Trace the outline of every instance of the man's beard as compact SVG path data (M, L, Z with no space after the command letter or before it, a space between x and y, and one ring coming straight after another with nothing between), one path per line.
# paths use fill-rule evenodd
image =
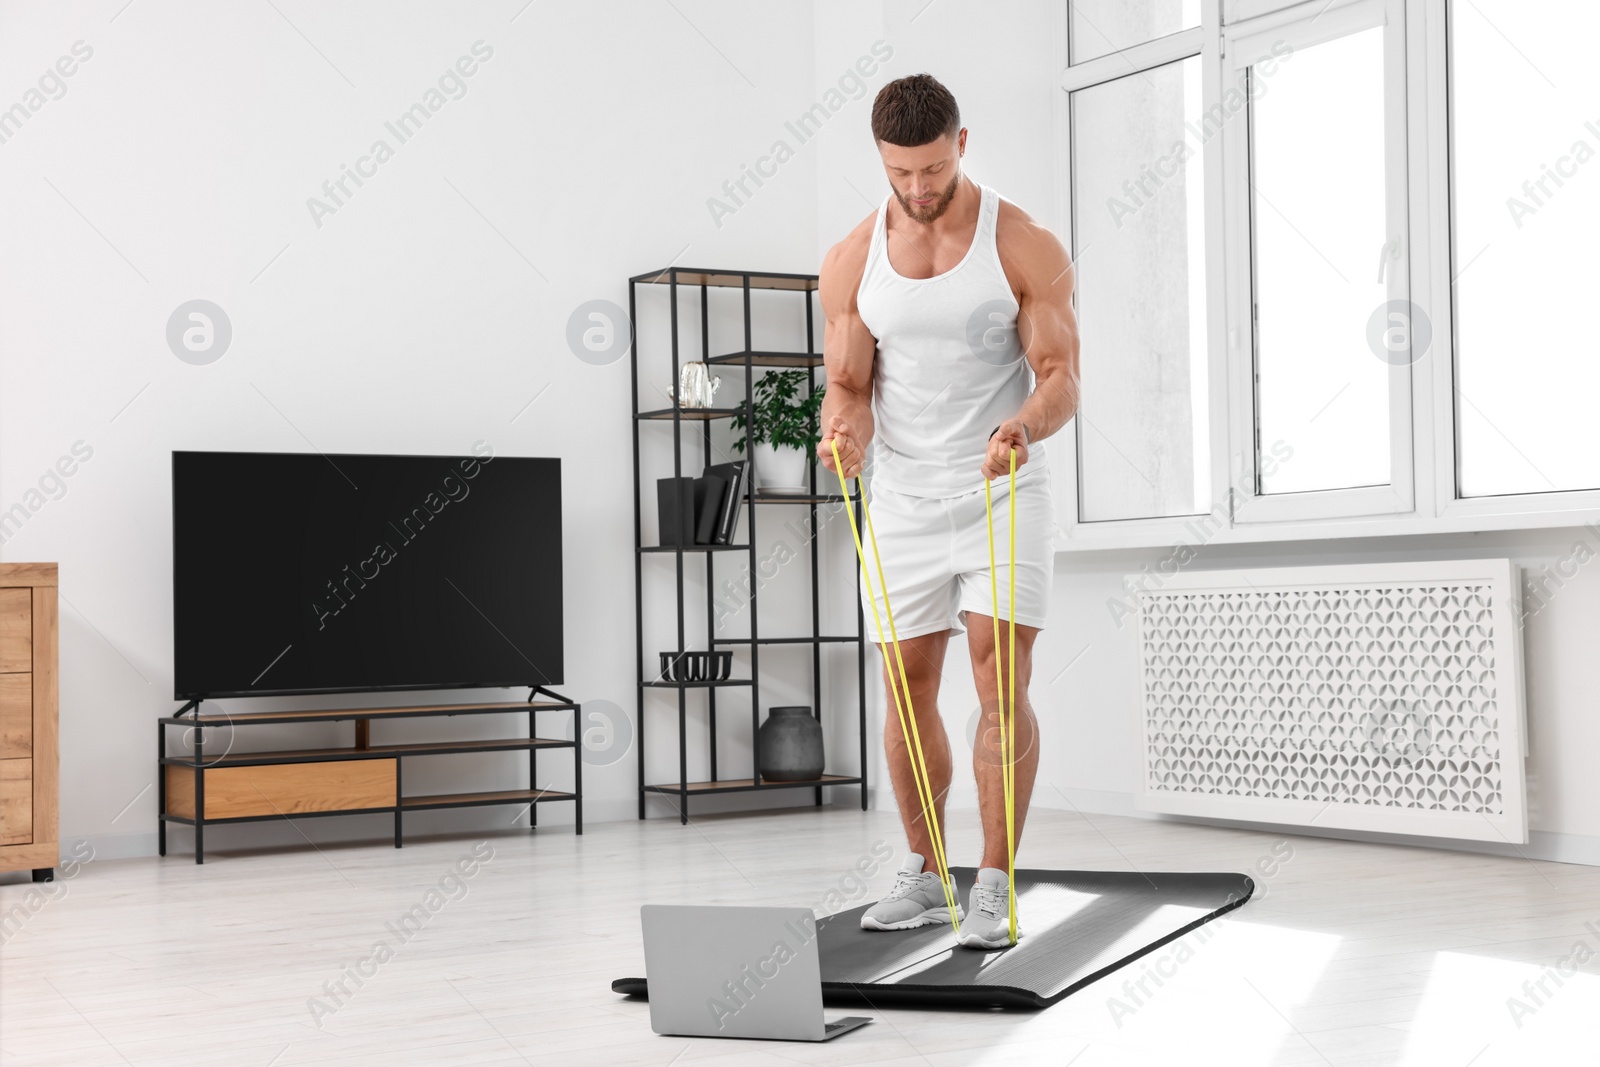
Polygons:
M918 207L910 202L897 188L893 190L896 198L906 215L914 221L924 224L932 223L944 214L950 205L962 179L962 175L958 172L949 185L933 202L925 207Z

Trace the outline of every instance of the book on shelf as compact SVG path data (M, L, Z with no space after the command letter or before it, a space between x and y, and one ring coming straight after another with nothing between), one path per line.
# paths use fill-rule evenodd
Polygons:
M708 466L705 470L707 475L716 475L724 481L726 487L712 542L718 544L732 544L745 491L746 461L734 461L727 463Z
M694 540L696 544L713 544L726 497L727 481L722 476L709 472L695 479L694 501L696 521Z
M695 479L686 477L658 479L657 484L659 528L659 544L663 546L676 545L690 546L695 543Z

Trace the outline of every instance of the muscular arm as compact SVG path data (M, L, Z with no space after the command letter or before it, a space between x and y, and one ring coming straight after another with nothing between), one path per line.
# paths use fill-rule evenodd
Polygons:
M855 299L865 264L867 247L859 229L829 251L820 273L819 292L824 318L824 361L827 387L821 411L822 436L817 452L827 470L835 470L831 445L837 443L846 478L858 475L875 429L871 405L876 341L859 316ZM870 226L864 234L870 239Z
M999 477L1009 470L1009 449L1016 448L1019 467L1028 460L1028 447L1059 431L1077 412L1079 400L1079 338L1071 299L1075 277L1069 255L1053 234L1018 211L1000 238L1000 252L1007 275L1019 292L1018 337L1035 376L1035 387L1015 417L1005 422L991 439L983 468L985 478Z

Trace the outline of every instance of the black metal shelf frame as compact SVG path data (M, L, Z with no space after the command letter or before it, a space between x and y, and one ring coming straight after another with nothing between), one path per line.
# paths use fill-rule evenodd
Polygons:
M746 536L742 544L726 546L648 546L643 543L640 424L649 421L672 422L674 477L684 476L683 423L699 423L704 464L712 461L711 423L734 414L741 408L665 409L640 410L638 286L667 285L671 334L671 382L678 383L683 360L679 340L679 285L700 289L701 362L722 367L744 369L744 405L752 405L755 368L781 367L807 369L810 389L814 394L822 355L817 351L814 298L820 280L816 275L669 267L630 278L628 315L634 325L630 345L632 403L636 602L638 818L645 819L648 794L676 796L681 823L688 823L689 796L780 788L812 787L815 806L821 806L824 786L859 785L862 810L867 809L866 648L864 617L857 604L855 636L823 635L820 628L819 537L810 537L811 635L764 639L759 636L759 583L752 582L749 594L750 633L746 639L715 637L714 569L717 558L726 550L744 551L750 574L757 573L757 505L786 504L807 507L812 531L817 531L818 505L843 503L860 513L859 494L844 497L818 490L815 464L810 465L808 494L791 496L757 493L754 453L746 453L745 505ZM822 645L854 642L857 647L859 774L828 774L808 782L764 781L760 775L757 739L760 726L760 649L772 645L810 645L813 713L822 720ZM731 645L749 648L750 679L678 684L647 672L644 627L644 558L653 553L672 553L676 567L677 650L686 650L685 555L698 554L705 562L707 646ZM770 290L799 293L805 301L806 335L804 352L755 350L752 339L751 291ZM750 779L719 780L717 753L717 692L727 686L748 687L750 694L752 763ZM677 689L678 777L671 786L646 783L646 699L651 689ZM709 293L712 288L732 288L742 292L743 342L739 352L711 354L709 335ZM688 782L687 745L688 693L701 688L706 693L710 782Z
M505 702L417 707L353 708L303 712L275 712L202 715L195 700L176 714L158 718L158 854L166 856L168 822L194 827L196 865L204 862L204 829L209 825L343 815L392 814L394 848L403 847L403 812L448 808L527 804L531 829L537 829L537 803L573 801L575 833L582 835L582 727L580 703L537 685L525 703ZM205 817L205 777L207 772L228 768L357 760L394 758L396 765L396 796L392 806L221 817ZM529 789L408 797L403 794L403 760L415 757L455 754L528 751ZM357 724L356 746L234 754L206 758L204 728L277 725L351 720ZM528 737L370 745L365 724L375 719L407 719L512 713L528 715ZM572 793L537 787L536 758L539 751L564 748L573 750L574 784ZM194 818L168 813L166 766L186 767L194 770ZM574 739L536 737L536 714L551 711L569 711L573 714ZM194 732L193 754L169 755L167 729L173 725ZM554 699L534 700L540 694ZM193 707L191 717L182 716Z

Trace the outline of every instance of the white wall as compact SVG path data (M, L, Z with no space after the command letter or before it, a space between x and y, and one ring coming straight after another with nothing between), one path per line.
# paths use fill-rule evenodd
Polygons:
M154 718L177 707L172 699L168 455L174 448L462 453L481 438L504 454L561 456L565 465L567 692L633 708L633 599L628 361L597 368L575 358L564 339L569 313L593 297L627 305L627 276L674 262L791 271L815 270L815 164L799 157L720 227L705 202L812 99L812 16L808 5L702 0L589 3L465 3L147 2L0 5L0 107L9 106L80 39L93 54L0 148L0 507L9 508L79 439L94 455L0 549L2 559L61 563L62 831L154 848ZM208 367L181 363L165 344L166 319L178 304L199 296L221 305L234 326L230 350ZM481 39L494 53L407 144L384 128ZM305 201L387 135L395 155L317 227ZM631 757L586 775L590 817L632 817L635 769ZM312 835L381 835L376 820L308 820ZM269 841L266 826L220 829L215 843ZM346 725L258 742L262 747L346 735ZM526 764L519 756L487 765L509 787ZM444 778L472 771L450 757L420 774ZM504 825L511 808L452 815ZM564 806L549 805L541 820L568 821Z

